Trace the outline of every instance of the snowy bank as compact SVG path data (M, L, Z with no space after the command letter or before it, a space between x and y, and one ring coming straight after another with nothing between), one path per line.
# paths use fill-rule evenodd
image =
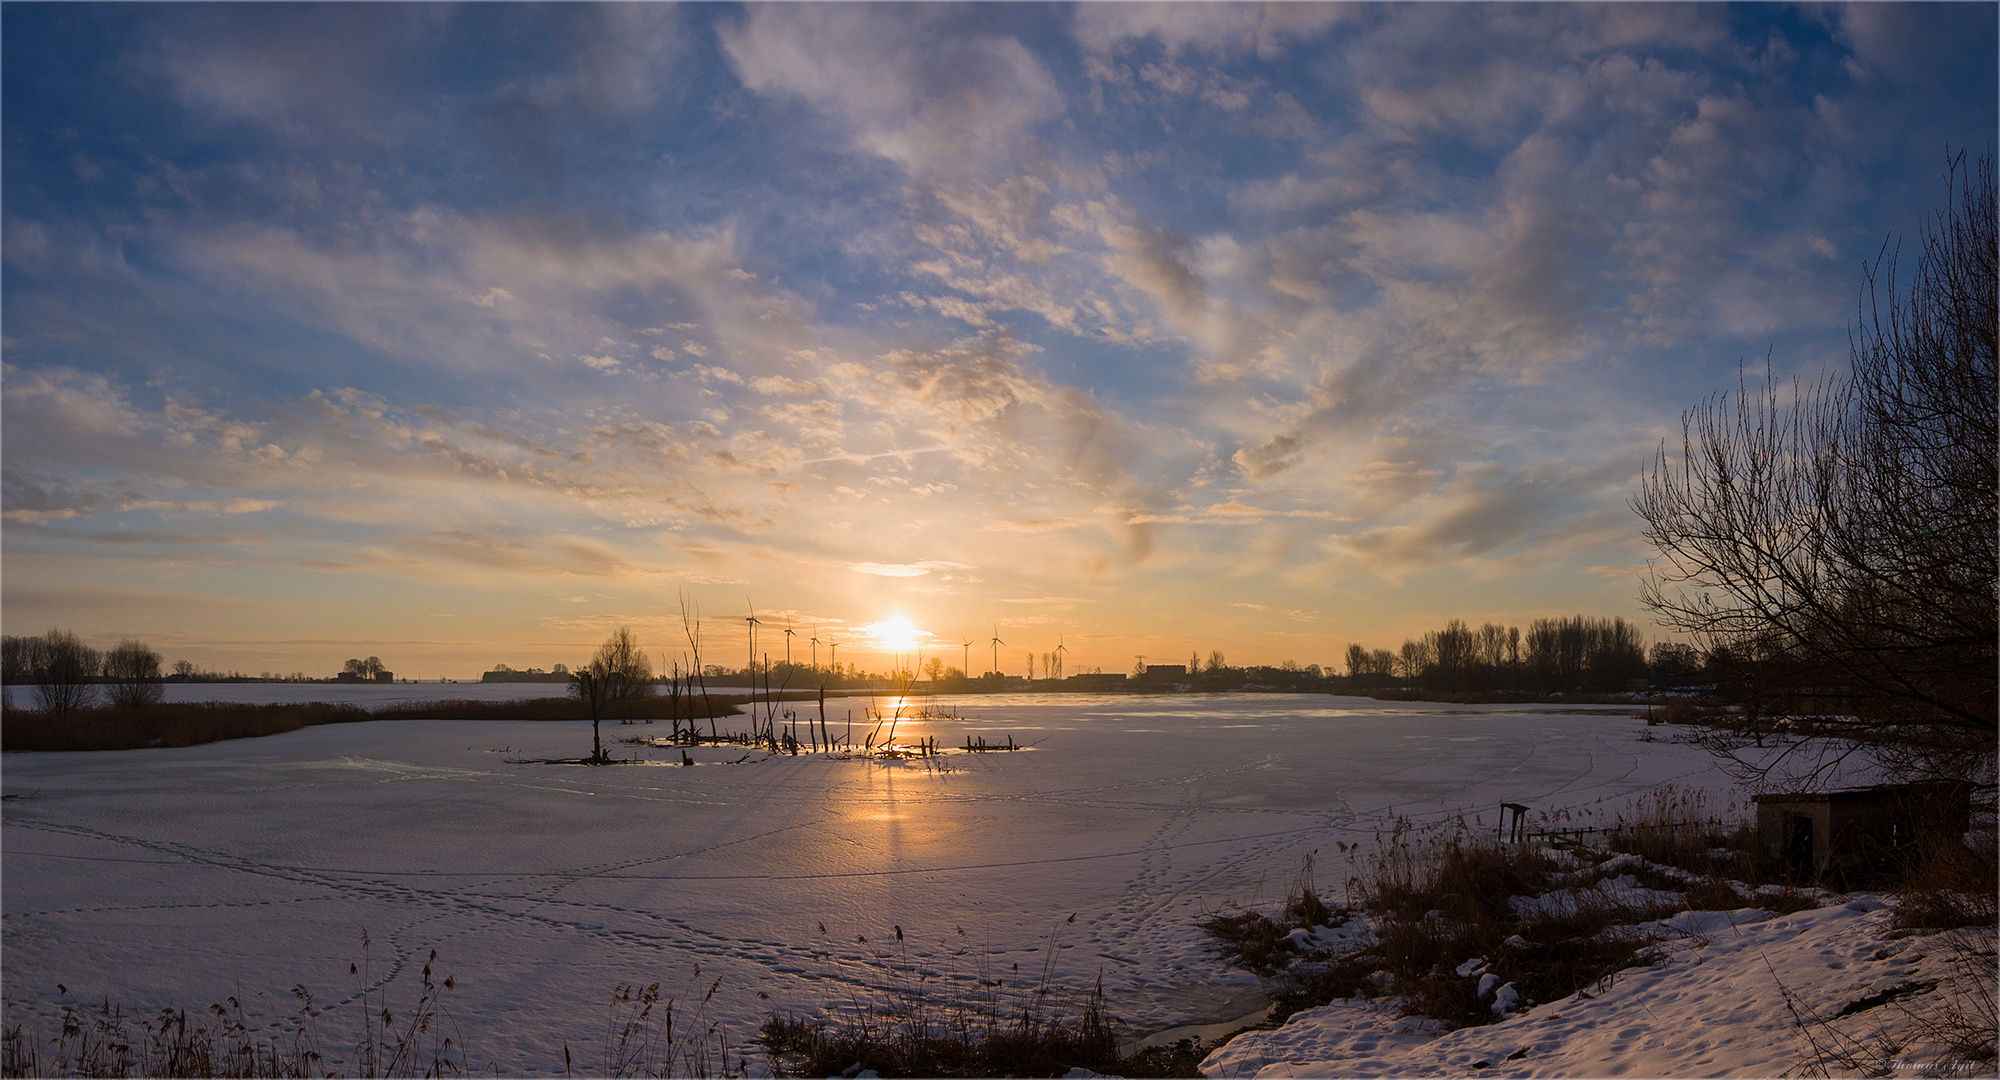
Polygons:
M1672 934L1659 966L1626 969L1595 989L1555 1002L1538 1004L1495 1024L1445 1031L1433 1021L1398 1016L1391 1001L1356 999L1298 1013L1278 1030L1245 1033L1213 1052L1201 1066L1210 1077L1393 1076L1794 1076L1815 1060L1833 1074L1871 1072L1876 1075L1994 1075L1992 1062L1972 1063L1925 1042L1918 1028L1945 1010L1992 1010L1993 931L1913 933L1892 928L1893 910L1880 895L1854 894L1823 908L1779 915L1755 907L1729 912L1689 912L1653 925Z

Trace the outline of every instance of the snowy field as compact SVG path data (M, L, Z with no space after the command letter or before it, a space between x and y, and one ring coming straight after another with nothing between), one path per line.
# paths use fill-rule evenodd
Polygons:
M286 1018L301 983L328 1009L322 1032L359 1030L349 965L368 956L393 1005L407 1004L422 960L435 948L472 1064L511 1074L561 1072L567 1045L580 1071L594 1071L613 986L656 982L684 1002L720 985L708 1007L743 1051L770 1010L807 1012L930 972L929 984L971 989L976 978L1033 981L1052 957L1057 980L1084 987L1102 973L1111 1011L1136 1033L1239 1016L1263 1003L1253 979L1221 969L1193 924L1204 911L1281 896L1306 853L1318 849L1320 890L1337 898L1345 872L1334 843L1368 841L1391 812L1434 822L1462 812L1490 824L1502 799L1544 810L1609 806L1662 783L1725 789L1708 757L1690 746L1644 740L1644 720L1599 710L1402 703L1320 696L1016 696L939 699L964 719L901 724L897 739L962 743L967 733L1033 744L1027 752L947 756L945 765L765 755L704 747L694 768L666 767L680 752L616 745L663 765L596 768L521 762L589 752L589 724L422 721L349 724L184 749L6 756L0 766L6 796L1 866L5 994L19 1017L53 1017L58 1003L111 1000L137 1012L239 997L254 1017ZM862 701L828 701L835 732ZM606 740L661 730L606 724Z

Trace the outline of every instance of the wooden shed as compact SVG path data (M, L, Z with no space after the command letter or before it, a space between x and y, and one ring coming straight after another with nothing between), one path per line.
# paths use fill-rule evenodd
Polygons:
M1759 855L1767 871L1799 881L1823 881L1851 884L1894 871L1912 846L1926 836L1957 836L1970 827L1970 784L1944 781L1826 791L1756 795Z

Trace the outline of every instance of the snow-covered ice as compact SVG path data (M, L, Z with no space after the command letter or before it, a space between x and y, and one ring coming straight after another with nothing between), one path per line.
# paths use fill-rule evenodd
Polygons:
M1491 812L1503 800L1549 809L1615 802L1665 782L1723 788L1707 755L1674 742L1641 742L1644 721L1599 710L1399 703L1305 695L941 698L965 719L903 723L898 738L960 743L967 733L1034 744L1028 752L949 756L951 770L804 755L697 767L584 767L514 762L588 752L585 722L374 721L183 749L5 756L4 789L4 990L18 1017L49 1019L59 1002L109 1000L140 1011L240 997L254 1017L289 1016L295 983L314 989L331 1030L350 1022L364 927L392 1006L414 997L414 973L433 947L457 984L448 1001L473 1062L512 1073L561 1071L565 1044L582 1065L594 1060L613 986L657 981L685 1002L721 980L709 1008L743 1050L770 1010L809 1011L916 978L969 989L977 978L1033 981L1053 948L1057 979L1081 987L1102 975L1111 1011L1135 1033L1238 1016L1260 1004L1256 981L1216 962L1194 922L1204 911L1281 897L1307 851L1319 850L1319 888L1336 898L1346 874L1334 844L1368 841L1389 812L1429 821ZM835 731L859 701L828 701ZM605 724L606 740L663 729ZM705 748L702 761L735 760L743 751ZM617 749L677 762L678 751Z

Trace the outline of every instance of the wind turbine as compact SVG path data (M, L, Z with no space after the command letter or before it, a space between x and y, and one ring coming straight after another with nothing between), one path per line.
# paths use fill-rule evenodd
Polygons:
M1059 634L1059 643L1055 650L1057 671L1054 677L1058 679L1062 678L1062 672L1064 668L1063 661L1063 655L1066 651L1066 647L1063 643L1063 638Z
M754 687L754 674L756 665L755 628L761 621L754 616L754 606L750 606L750 613L746 618L749 642L749 661L746 671L752 678ZM746 596L746 606L749 600Z
M997 636L997 622L994 626L994 634L991 640L991 644L993 649L993 673L999 675L999 667L997 659L997 649L1001 645L1006 643Z
M829 642L830 654L830 667L837 668L837 649L841 643L835 642Z
M789 669L792 664L791 651L792 639L795 634L795 630L788 624L784 631L786 638L786 663Z
M969 670L969 648L972 642L968 640L963 643L962 670L966 678L970 679Z
M817 672L817 649L820 643L820 639L816 636L816 632L810 639L810 643L812 647L813 669Z

